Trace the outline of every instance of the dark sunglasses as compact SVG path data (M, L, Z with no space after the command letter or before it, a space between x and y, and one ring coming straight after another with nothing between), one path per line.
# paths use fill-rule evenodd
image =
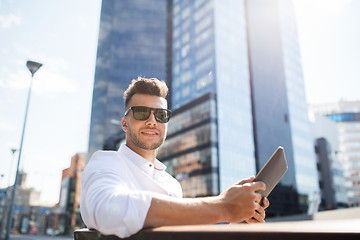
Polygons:
M167 109L157 108L151 108L143 106L133 106L126 110L124 116L126 116L132 109L134 119L141 121L144 121L148 119L152 111L154 111L154 115L157 122L163 123L167 123L169 121L170 117L171 111Z

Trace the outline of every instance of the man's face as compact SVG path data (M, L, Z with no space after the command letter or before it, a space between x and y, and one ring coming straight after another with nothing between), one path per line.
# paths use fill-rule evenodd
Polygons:
M136 152L139 150L154 150L158 148L164 141L166 137L167 129L167 123L161 123L156 121L153 111L151 113L148 119L142 121L134 119L133 110L132 110L121 120L123 129L126 133L126 145L130 148ZM144 94L136 94L132 96L132 97L127 107L128 108L136 106L143 106L153 108L162 108L167 109L167 102L164 98L156 96Z

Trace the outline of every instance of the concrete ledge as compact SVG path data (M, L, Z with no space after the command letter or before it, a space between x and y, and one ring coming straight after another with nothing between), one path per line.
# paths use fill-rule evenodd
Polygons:
M143 232L190 232L194 231L199 232L267 232L292 232L296 233L305 232L313 233L322 232L334 233L343 232L341 233L349 232L360 233L360 218L355 220L322 221L307 221L285 222L270 223L254 224L229 224L207 225L200 225L178 226L170 226L147 229L143 230Z
M277 217L268 218L265 220L269 223L270 222L280 222L297 221L301 221L312 220L316 221L323 220L337 220L356 219L360 219L360 207L355 207L357 208L352 208L340 209L323 211L317 212L313 215L302 214L298 215L294 215Z
M130 240L185 240L236 240L240 239L253 240L309 240L313 239L340 240L360 239L360 218L356 219L319 221L278 222L258 224L229 224L207 225L175 226L160 227L149 229L145 229L127 239ZM76 230L74 236L76 240L117 240L121 238L112 235L110 236L103 235L94 230L85 230Z
M318 212L313 215L313 220L330 220L349 219L359 219L360 217L360 207L355 207L357 208L351 208L332 210ZM359 227L360 229L360 224Z
M353 220L327 221L307 221L287 222L275 223L253 224L238 224L195 226L185 226L163 227L148 229L142 231L145 240L166 239L173 239L200 240L204 239L223 240L243 239L250 240L255 239L259 240L274 239L278 240L299 239L309 240L314 239L324 239L328 240L334 239L335 240L355 239L360 240L360 218Z

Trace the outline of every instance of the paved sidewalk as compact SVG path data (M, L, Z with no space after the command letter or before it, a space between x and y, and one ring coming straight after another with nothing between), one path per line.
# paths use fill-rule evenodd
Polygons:
M10 240L73 240L73 238L72 237L56 236L47 236L29 235L24 235L21 234L17 235L10 235Z

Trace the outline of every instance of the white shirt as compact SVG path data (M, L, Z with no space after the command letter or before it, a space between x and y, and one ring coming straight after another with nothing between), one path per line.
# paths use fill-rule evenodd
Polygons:
M134 234L143 228L144 222L152 201L152 192L164 194L180 198L182 197L182 190L179 182L166 172L165 173L166 166L156 159L153 164L130 149L125 145L121 145L118 151L99 151L95 152L82 173L82 183L81 192L80 209L83 220L87 227L96 229L106 235L116 235L121 238L127 237Z

